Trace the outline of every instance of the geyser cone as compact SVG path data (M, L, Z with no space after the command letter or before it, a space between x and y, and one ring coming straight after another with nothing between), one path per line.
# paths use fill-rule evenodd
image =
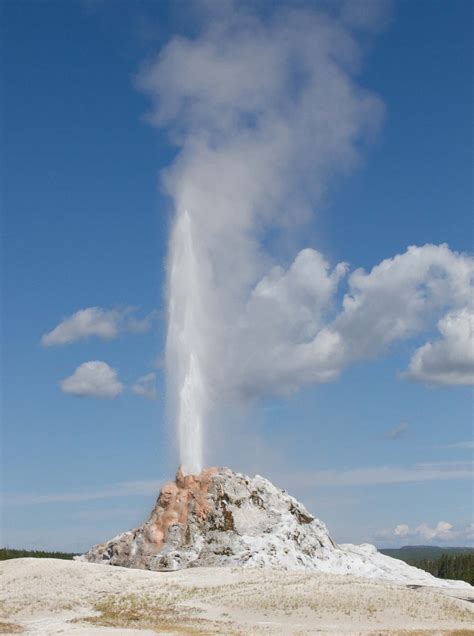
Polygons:
M280 567L278 568L320 570L334 573L385 578L398 581L428 585L467 585L460 582L443 582L424 572L377 552L374 546L337 545L330 536L324 523L313 517L302 504L261 476L249 477L226 468L209 468L196 475L186 475L179 468L175 480L167 483L163 486L150 517L142 526L124 533L105 543L95 546L80 559L98 563L153 570L174 570L188 567L203 566Z
M325 559L336 547L323 524L311 516L304 506L260 476L251 478L226 468L210 468L193 475L185 475L180 466L175 481L164 484L149 519L143 526L125 533L106 543L94 547L84 556L87 560L123 566L156 570L175 569L192 566L249 565L277 565L289 567L309 567L317 559Z

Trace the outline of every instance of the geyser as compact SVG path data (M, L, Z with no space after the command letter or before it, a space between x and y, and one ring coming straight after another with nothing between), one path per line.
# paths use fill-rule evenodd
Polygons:
M279 10L267 24L244 8L228 11L211 16L201 33L194 39L176 37L164 47L155 61L142 70L137 82L152 98L154 106L148 117L153 124L166 127L179 150L176 160L163 174L164 189L173 201L175 213L168 255L168 329L166 351L169 417L178 434L180 461L186 473L199 473L203 466L204 428L210 426L219 407L265 394L287 392L288 386L319 378L317 373L308 373L300 352L302 341L316 337L318 326L290 324L288 318L307 321L313 300L302 310L282 311L264 291L275 278L270 237L302 226L321 197L332 174L349 168L357 158L359 144L380 117L380 100L353 84L349 60L359 55L358 47L343 24L315 12ZM323 286L315 294L324 303L340 275L330 273L328 264L312 251L303 277ZM293 296L305 302L304 289ZM328 358L325 335L322 349ZM294 349L287 356L287 343ZM317 350L310 357L318 361Z
M201 368L201 360L205 355L204 342L200 334L200 327L204 321L205 309L203 302L205 297L200 269L204 264L199 262L193 238L192 220L188 211L184 209L183 213L178 213L170 244L170 266L168 286L168 331L166 349L167 377L172 401L172 416L176 419L181 463L184 473L196 474L201 472L203 464L203 424L206 413L207 400Z
M363 51L357 40L359 31L340 15L276 6L264 20L241 3L223 3L226 10L211 11L195 37L174 37L140 73L137 84L152 100L148 121L166 130L178 151L175 161L163 174L163 189L173 202L174 216L167 261L168 333L166 347L167 395L170 422L176 431L184 473L198 474L206 462L202 452L210 447L207 431L217 419L228 423L231 405L251 402L263 396L288 395L305 384L331 382L349 365L388 351L393 342L415 336L439 322L440 342L421 347L410 366L409 378L448 384L471 384L474 378L468 324L472 316L473 260L442 245L412 246L404 253L385 259L368 272L358 269L349 274L345 263L332 266L322 254L301 240L311 219L327 198L328 187L337 175L350 172L360 161L360 150L375 132L383 114L383 103L356 80ZM293 245L305 248L293 255ZM444 376L438 368L453 368ZM346 284L345 295L339 294L341 284Z

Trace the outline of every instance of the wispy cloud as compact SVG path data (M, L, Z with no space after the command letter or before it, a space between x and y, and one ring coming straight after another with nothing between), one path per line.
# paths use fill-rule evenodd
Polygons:
M474 441L472 440L465 440L467 441L462 441L445 445L442 446L442 448L451 449L465 449L470 450L474 449Z
M156 384L156 373L152 372L148 374L137 379L137 381L132 385L132 390L135 394L146 398L152 400L156 399L157 395Z
M87 508L74 510L69 516L70 518L81 521L102 521L110 519L128 519L132 517L137 519L142 518L145 511L140 507L133 508L129 506L114 507L102 506L98 509L93 509Z
M158 494L160 487L165 482L152 480L144 480L140 481L133 481L119 482L94 489L85 491L73 491L58 493L37 494L29 493L5 494L2 499L3 504L9 506L56 503L72 503L90 501L102 499L139 496L148 496Z
M365 467L346 470L326 470L284 474L275 479L275 483L281 483L291 490L297 488L301 490L323 487L374 486L378 485L426 481L465 479L472 479L472 465L468 462L435 462L433 463L418 463L408 467L392 466ZM54 503L71 503L111 498L157 495L165 480L139 480L133 481L118 482L91 490L41 494L26 493L6 494L3 498L4 505L24 505Z
M409 466L389 466L385 465L372 467L364 467L345 470L326 470L286 474L281 481L290 487L302 489L306 488L329 487L374 486L386 484L407 483L411 482L464 479L473 479L472 465L468 462L434 462L432 463L419 463Z
M355 2L352 0L344 0L341 4L341 19L347 24L354 28L371 32L376 32L382 30L391 20L393 13L393 0L359 0Z
M408 428L408 424L405 422L401 422L400 424L388 430L385 434L386 439L395 440L399 438L406 432Z

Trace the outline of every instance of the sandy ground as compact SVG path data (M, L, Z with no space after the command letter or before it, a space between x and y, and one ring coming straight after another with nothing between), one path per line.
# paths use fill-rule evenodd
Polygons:
M416 588L348 576L268 570L199 568L170 573L142 571L87 563L47 559L16 559L0 563L1 610L0 633L51 634L145 636L154 634L237 635L277 634L282 635L329 634L411 635L448 634L455 636L474 635L474 588L449 591L431 588Z

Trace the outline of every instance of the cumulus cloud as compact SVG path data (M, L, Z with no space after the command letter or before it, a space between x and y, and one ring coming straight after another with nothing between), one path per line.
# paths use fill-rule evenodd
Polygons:
M138 332L145 331L150 328L155 312L153 312L141 319L134 316L132 308L116 309L109 310L98 307L89 307L78 311L66 318L52 330L42 336L41 343L45 346L55 346L68 344L93 337L109 340L116 338L120 333L125 331Z
M420 247L410 247L404 253L385 260L368 272L358 269L349 275L341 306L337 307L336 294L348 268L342 263L331 269L326 260L315 250L307 249L300 252L294 262L286 271L277 267L256 284L245 307L240 329L236 329L238 349L228 348L225 358L229 361L228 375L236 391L246 395L253 395L290 392L303 384L332 381L353 362L363 359L371 359L387 352L393 343L411 338L431 328L438 315L450 307L458 308L454 315L464 317L470 300L474 270L474 260L468 256L451 251L447 245L427 245ZM452 372L460 356L452 352ZM452 323L452 314L448 314L441 323Z
M408 538L413 542L421 541L428 542L463 542L461 541L471 542L474 538L474 523L470 523L466 525L455 527L452 523L445 521L440 521L433 527L426 523L422 523L414 528L410 528L408 524L398 524L393 531L393 535L400 537Z
M156 386L156 374L152 372L148 374L137 379L137 381L133 384L132 389L133 393L137 395L142 396L148 399L152 400L156 399L157 395Z
M342 311L333 324L342 335L345 343L347 360L369 359L387 350L394 341L409 338L431 327L434 317L448 307L464 307L469 304L473 289L474 261L471 257L451 251L447 245L427 245L421 247L410 246L405 253L386 259L367 273L363 270L356 270L349 276L349 291L344 297Z
M448 539L452 537L453 526L450 522L441 521L433 528L429 527L426 523L421 524L415 529L416 534L424 539L429 541L436 538L444 539Z
M388 439L394 440L399 438L400 437L406 432L408 428L408 424L405 422L401 422L400 424L390 429L385 433L385 437Z
M60 383L63 392L69 394L79 396L91 396L103 398L114 398L121 394L124 388L117 376L117 372L106 363L102 361L90 361L82 364L77 368L71 376L65 379Z
M404 375L409 379L435 385L474 385L474 342L473 338L474 312L467 309L462 309L447 314L438 322L438 329L442 337L434 342L428 342L416 350L409 364L409 369Z
M410 531L409 526L406 524L400 524L396 526L394 530L394 534L397 536L403 537L408 535Z

